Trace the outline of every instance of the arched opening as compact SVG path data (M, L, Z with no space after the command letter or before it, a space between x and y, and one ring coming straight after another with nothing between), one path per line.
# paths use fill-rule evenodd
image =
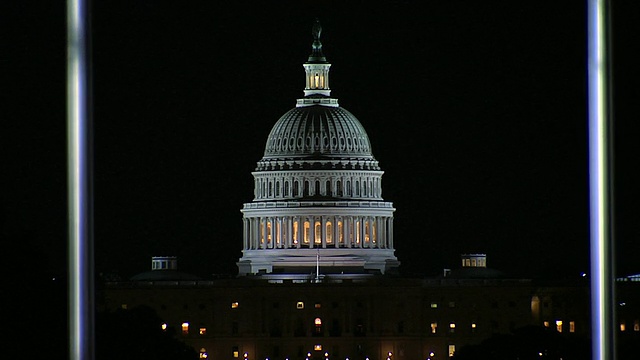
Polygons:
M311 235L310 228L310 222L308 221L304 221L303 228L303 241L302 245L303 245L306 247L308 247L310 242Z
M322 225L320 221L315 221L314 232L315 230L314 237L314 244L317 245L321 245L322 243Z
M333 244L333 225L331 221L327 221L325 225L326 243L327 244Z

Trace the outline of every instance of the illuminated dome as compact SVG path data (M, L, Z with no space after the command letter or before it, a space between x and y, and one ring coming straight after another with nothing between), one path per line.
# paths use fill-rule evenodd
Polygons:
M393 203L383 201L381 181L383 173L372 154L370 141L362 125L355 116L338 105L338 100L330 97L329 78L330 65L324 56L320 39L321 28L317 21L313 28L314 39L312 53L304 64L306 84L303 98L297 100L296 107L284 114L273 127L268 137L263 157L252 174L254 178L254 200L243 207L243 255L237 263L240 275L261 274L347 274L383 274L398 267L399 263L394 255L393 238Z
M326 157L340 159L373 159L371 152L371 146L367 135L362 125L351 113L340 107L308 106L306 107L297 107L284 114L272 129L267 141L267 145L265 150L264 159L273 159L309 157Z
M371 152L371 146L365 130L356 117L343 108L339 107L317 105L315 106L299 106L285 113L274 126L269 134L263 159L259 162L256 170L284 169L301 167L342 169L346 168L379 170L378 163L374 158Z

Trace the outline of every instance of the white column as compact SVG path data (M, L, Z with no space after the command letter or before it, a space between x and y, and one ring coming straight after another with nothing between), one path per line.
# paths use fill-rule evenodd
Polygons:
M338 222L338 218L337 216L333 216L332 224L333 228L333 243L335 248L339 248L340 244L339 243L339 233Z
M325 216L324 215L320 217L320 236L322 239L322 248L326 250L327 244L327 227L326 229L327 223L326 225L327 220Z
M391 216L389 219L389 248L393 249L394 248L393 237L393 219Z

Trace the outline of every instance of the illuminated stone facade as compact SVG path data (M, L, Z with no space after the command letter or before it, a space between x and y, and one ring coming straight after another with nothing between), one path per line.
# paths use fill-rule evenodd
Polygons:
M237 264L241 275L264 273L308 273L320 270L325 273L385 273L398 267L399 263L394 255L393 232L393 203L383 201L381 181L383 173L372 154L369 139L363 127L356 117L339 106L337 99L330 97L329 78L330 65L323 54L320 39L321 26L317 22L313 28L314 39L312 53L304 65L306 84L303 98L297 100L296 107L285 114L277 121L269 134L264 154L253 173L255 184L253 201L242 208L244 227L243 254Z

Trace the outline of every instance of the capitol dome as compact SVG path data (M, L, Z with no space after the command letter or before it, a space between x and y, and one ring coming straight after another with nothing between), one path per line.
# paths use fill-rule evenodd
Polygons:
M381 181L383 173L372 154L370 141L364 128L355 116L340 106L337 99L330 97L329 78L330 65L322 52L320 23L316 22L313 28L314 41L311 54L304 65L306 83L303 98L298 99L295 107L284 114L274 125L268 137L263 157L258 161L254 173L254 200L243 207L243 256L237 263L240 275L275 273L286 274L322 273L355 274L383 274L399 266L393 246L393 203L383 201Z
M356 117L342 107L313 106L305 107L297 107L284 114L271 130L268 138L263 160L271 159L306 158L357 159L373 159L371 152L371 146L365 130Z

